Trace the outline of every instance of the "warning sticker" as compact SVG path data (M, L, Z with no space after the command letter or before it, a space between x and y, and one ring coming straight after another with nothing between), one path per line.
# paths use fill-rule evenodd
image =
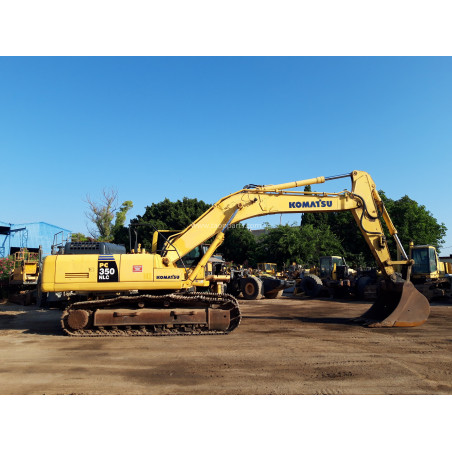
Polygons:
M142 272L142 265L133 265L133 272Z

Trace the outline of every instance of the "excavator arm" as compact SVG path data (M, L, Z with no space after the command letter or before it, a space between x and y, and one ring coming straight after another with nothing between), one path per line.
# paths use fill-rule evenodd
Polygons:
M271 214L317 212L334 212L350 210L385 279L380 289L381 299L364 316L371 326L413 326L423 324L429 315L429 303L414 287L409 281L405 281L395 273L394 264L411 266L412 262L408 258L397 235L397 231L392 222L379 195L374 182L368 173L361 171L354 171L348 174L330 177L320 177L276 185L250 185L221 199L184 230L171 238L167 247L163 254L163 265L172 266L192 249L214 236L215 238L204 257L188 276L189 280L194 281L209 258L222 243L225 229L230 225L252 218ZM294 188L323 183L329 180L351 177L351 189L337 193L289 191ZM404 260L392 261L380 218L384 221L394 239Z

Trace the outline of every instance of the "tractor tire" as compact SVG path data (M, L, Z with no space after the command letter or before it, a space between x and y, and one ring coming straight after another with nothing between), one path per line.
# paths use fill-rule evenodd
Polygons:
M300 287L307 296L312 297L316 297L321 293L324 288L322 281L318 276L310 274L304 276L300 283Z
M265 298L271 299L280 298L283 294L284 290L279 290L281 291L276 291L268 292L264 293Z
M261 299L263 295L263 285L262 281L258 278L254 277L247 277L242 280L241 284L243 297L248 300L254 300Z

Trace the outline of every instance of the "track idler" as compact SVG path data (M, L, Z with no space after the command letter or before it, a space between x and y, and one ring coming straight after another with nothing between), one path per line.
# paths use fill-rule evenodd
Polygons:
M418 291L412 283L403 280L395 282L384 279L379 287L377 300L370 309L357 319L369 327L412 327L421 325L428 319L430 311L430 305L426 297Z

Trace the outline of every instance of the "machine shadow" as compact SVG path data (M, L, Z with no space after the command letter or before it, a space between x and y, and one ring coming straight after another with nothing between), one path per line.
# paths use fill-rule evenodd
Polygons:
M269 316L261 315L261 316L243 315L243 320L249 319L276 320L283 320L296 321L304 323L311 323L332 324L345 325L362 326L361 322L357 318L333 317L315 317L293 316Z
M61 311L56 309L41 310L31 309L24 312L19 312L16 314L7 314L0 312L0 332L8 330L22 334L40 335L47 336L64 336L63 330L61 330L59 318L61 315Z

